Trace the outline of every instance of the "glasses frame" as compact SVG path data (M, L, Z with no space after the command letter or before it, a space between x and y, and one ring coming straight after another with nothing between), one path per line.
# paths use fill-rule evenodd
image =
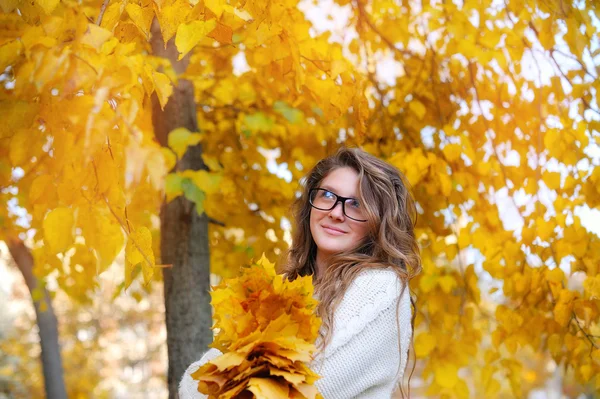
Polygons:
M336 207L338 202L342 202L342 209L344 216L345 216L352 220L363 223L369 221L367 220L355 219L355 218L348 216L345 210L345 205L346 201L351 199L356 201L356 198L352 197L343 197L330 190L322 188L314 188L309 191L309 204L314 208L318 210L325 211L331 211ZM312 201L313 193L318 191L325 191L330 193L334 195L336 199L332 206L329 208L320 208L314 205Z

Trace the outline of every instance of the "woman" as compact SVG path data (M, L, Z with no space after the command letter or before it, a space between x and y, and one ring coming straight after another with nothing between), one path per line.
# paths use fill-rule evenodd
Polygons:
M419 248L415 237L416 209L405 179L394 167L361 150L342 148L334 155L320 161L307 176L302 195L295 203L293 212L295 224L292 244L282 271L291 281L300 276L312 275L316 296L320 301L316 313L323 319L317 342L317 352L310 367L322 377L315 384L325 399L369 398L378 399L389 399L400 383L407 362L408 350L412 335L411 300L407 282L421 270ZM197 391L197 383L189 376L202 365L220 354L218 350L212 348L200 360L189 367L180 383L180 399L203 398Z

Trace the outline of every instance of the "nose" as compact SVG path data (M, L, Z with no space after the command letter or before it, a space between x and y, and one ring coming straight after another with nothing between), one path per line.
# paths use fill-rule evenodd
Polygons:
M334 208L330 210L329 215L329 217L334 219L343 220L344 218L343 209L343 205L341 201L339 201L339 202L335 204Z

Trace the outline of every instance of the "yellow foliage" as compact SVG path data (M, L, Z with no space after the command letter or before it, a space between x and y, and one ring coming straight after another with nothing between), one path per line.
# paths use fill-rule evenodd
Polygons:
M177 128L169 133L168 138L168 142L169 146L175 153L180 160L186 151L188 146L192 146L198 144L202 139L202 135L199 133L191 133L188 129L184 128Z
M418 297L417 330L419 361L431 396L525 396L540 380L520 378L533 368L526 358L531 347L542 357L560 359L582 388L584 376L600 374L599 365L589 361L589 350L598 347L600 242L574 210L600 206L600 171L587 147L598 142L598 75L587 60L599 56L590 39L597 36L593 1L576 8L567 2L504 1L422 2L418 7L386 1L336 2L340 15L350 15L343 30L353 34L349 44L325 27L314 26L295 0L274 2L264 0L230 3L220 0L110 1L98 25L98 0L21 2L2 0L0 18L0 71L4 71L0 96L0 195L6 206L0 210L1 239L22 235L33 239L37 273L45 276L62 269L74 247L77 262L96 265L97 273L108 269L124 246L124 232L131 232L154 251L139 251L131 241L126 249L138 264L127 263L126 284L143 271L148 282L157 250L159 231L149 229L158 218L161 203L182 195L210 217L211 271L230 278L257 253L279 254L287 248L289 205L295 199L300 178L340 143L361 147L393 164L406 175L418 204L417 236L422 248L424 272L411 284ZM168 137L170 148L159 148L154 132L151 97L155 95L164 109L177 83L185 78L193 84L195 102L177 110L194 114L200 132ZM164 40L173 40L185 59L176 69L169 61L152 54L149 30L155 16ZM247 334L264 315L243 313L239 304L222 302L221 306L240 318L220 321L238 335ZM210 170L197 172L171 170L190 145L201 144L204 161ZM79 296L96 286L87 269L58 280L60 287ZM582 294L572 294L583 279ZM466 370L455 380L452 371ZM563 35L564 43L556 43L555 35Z
M148 6L144 7L140 7L138 4L130 3L126 5L125 9L132 21L140 30L145 36L148 36L150 30L150 26L154 17L154 11L153 7Z
M61 253L66 251L71 245L74 242L73 231L74 218L72 209L63 207L59 207L49 212L44 219L43 225L44 231L44 240L49 250L53 253Z
M152 248L152 236L150 230L145 227L141 227L130 233L125 250L126 265L125 266L125 288L129 287L134 276L135 268L139 265L141 268L143 275L145 284L148 284L154 272L155 260Z
M416 356L420 358L424 358L428 356L435 347L435 336L429 333L422 333L416 337L414 346L415 348Z
M314 313L317 302L313 297L313 288L311 276L300 277L291 282L276 274L274 266L264 255L259 261L242 269L239 277L222 281L211 293L215 323L213 328L220 329L212 345L224 353L200 368L191 376L198 381L198 390L212 398L233 398L245 391L253 393L256 398L292 397L320 398L312 383L319 377L305 365L310 359L321 322Z
M37 3L40 7L42 7L45 13L47 14L51 14L57 6L59 4L60 0L38 0Z
M122 249L125 242L121 228L117 221L110 214L108 210L104 211L100 209L88 208L80 208L78 214L78 226L81 228L82 234L88 247L96 250L98 259L98 271L99 273L107 269L112 263L117 255Z
M183 58L187 53L195 47L198 43L203 38L216 27L216 20L210 20L208 21L193 21L187 24L178 25L177 33L175 43L180 54L179 59Z
M452 388L457 384L458 380L458 370L451 364L440 364L440 366L435 369L435 380L437 384L444 388Z
M168 99L171 95L173 91L173 87L170 80L168 76L162 73L153 71L152 76L153 85L155 89L160 102L161 107L164 108L166 104Z
M188 14L191 10L191 6L190 2L183 0L168 1L167 3L160 8L160 12L156 13L160 26L164 42L167 43L175 34L182 23L186 21Z

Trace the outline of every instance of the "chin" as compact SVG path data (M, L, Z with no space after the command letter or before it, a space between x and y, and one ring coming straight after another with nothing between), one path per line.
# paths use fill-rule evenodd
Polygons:
M319 240L321 241L316 243L319 250L329 254L334 254L342 252L348 249L347 246L343 245L339 245L339 243L336 243L326 242L326 240Z

